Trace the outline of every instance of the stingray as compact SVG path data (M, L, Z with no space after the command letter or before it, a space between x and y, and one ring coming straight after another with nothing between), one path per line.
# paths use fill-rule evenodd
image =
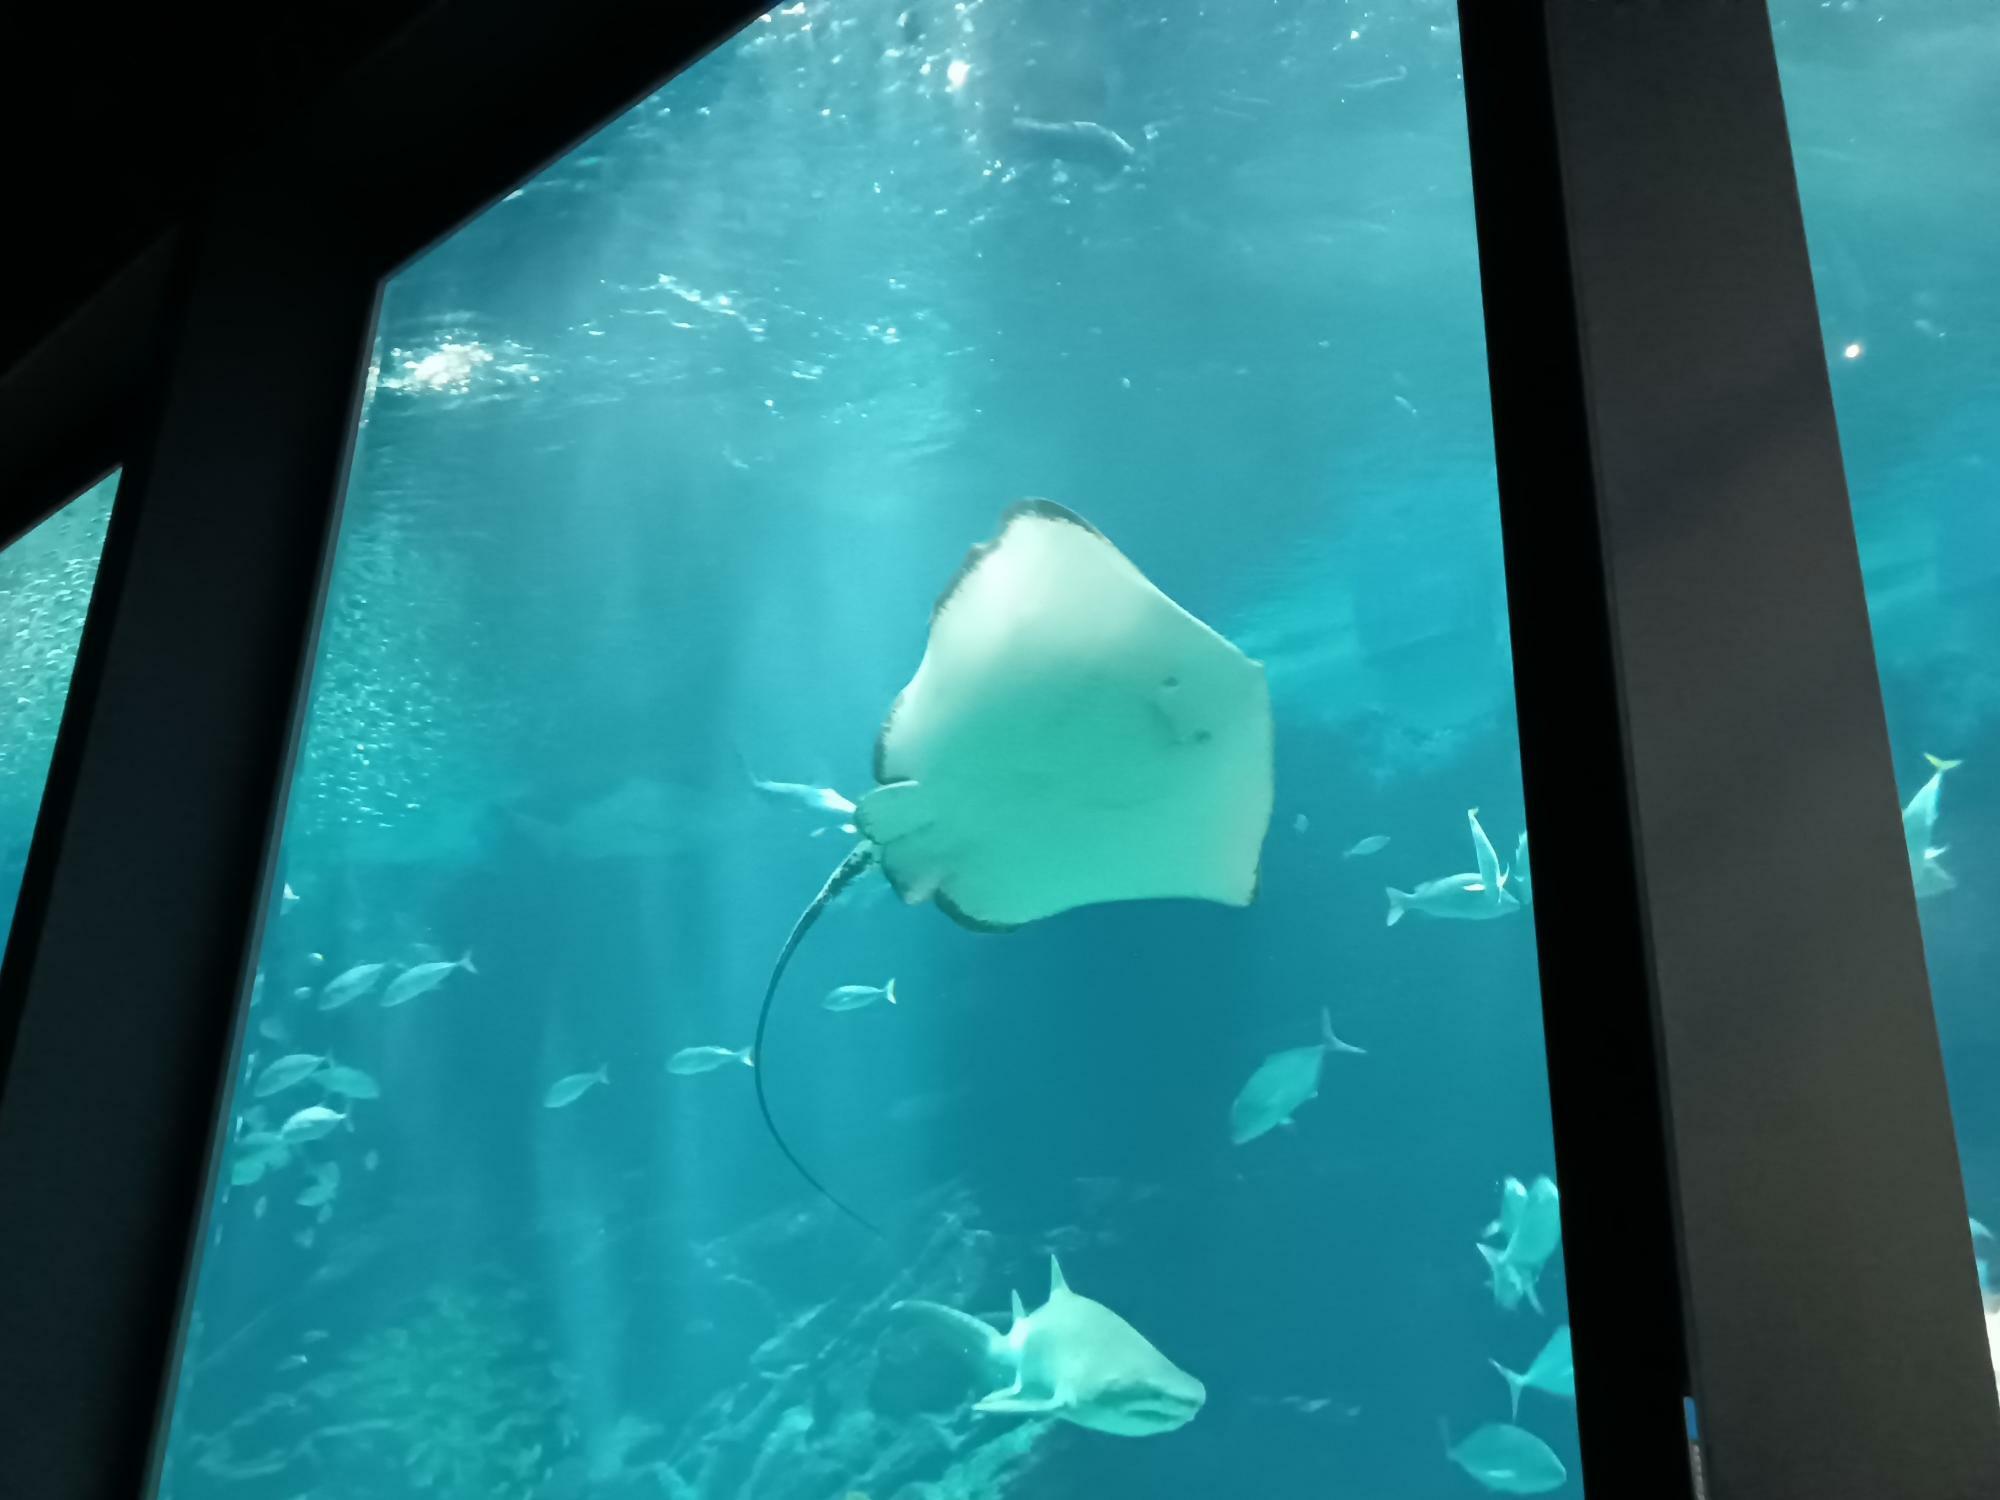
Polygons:
M862 1225L874 1228L821 1184L787 1144L767 1105L764 1037L775 993L789 960L821 912L859 877L876 866L906 904L930 902L962 927L1000 933L1074 908L1110 902L1180 897L1245 907L1256 895L1261 851L1273 807L1273 730L1264 668L1161 592L1102 534L1075 513L1043 499L1010 507L994 540L973 547L933 609L926 651L879 733L873 758L876 787L860 799L853 816L861 838L796 921L771 970L753 1044L760 1111L780 1150L808 1183Z

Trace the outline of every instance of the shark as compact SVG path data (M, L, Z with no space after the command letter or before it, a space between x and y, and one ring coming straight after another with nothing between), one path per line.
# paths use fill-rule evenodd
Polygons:
M1050 1291L1044 1305L1028 1313L1018 1292L1012 1294L1012 1325L1004 1333L982 1319L940 1304L913 1300L896 1303L894 1310L923 1319L980 1363L991 1377L1007 1382L974 1403L974 1410L985 1413L1052 1417L1109 1435L1136 1437L1171 1432L1192 1420L1206 1401L1203 1383L1177 1367L1122 1317L1104 1305L1070 1290L1056 1256L1050 1255Z

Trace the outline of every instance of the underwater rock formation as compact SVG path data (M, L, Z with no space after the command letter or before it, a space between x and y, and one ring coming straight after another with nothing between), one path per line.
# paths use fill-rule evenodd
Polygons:
M999 1242L976 1225L969 1195L946 1189L912 1215L928 1237L855 1268L852 1233L826 1208L776 1215L689 1250L659 1283L627 1288L618 1332L581 1348L563 1337L562 1286L533 1283L497 1264L395 1301L350 1337L304 1327L301 1318L340 1324L328 1306L291 1308L285 1333L266 1327L202 1363L203 1404L214 1410L231 1391L243 1402L213 1427L175 1432L161 1492L163 1500L371 1500L400 1495L496 1500L993 1500L1012 1492L1051 1444L1055 1422L1002 1420L970 1410L990 1382L973 1360L889 1312L906 1298L974 1307L1001 1282ZM659 1348L647 1303L672 1296L741 1312L726 1333L710 1327L685 1346ZM547 1228L531 1243L553 1249ZM265 1364L279 1347L297 1351Z
M791 1317L752 1354L748 1379L710 1398L687 1420L652 1471L671 1500L841 1500L854 1492L875 1500L983 1500L1006 1493L1034 1465L1052 1422L1004 1423L971 1412L970 1401L983 1393L978 1372L955 1350L940 1348L889 1315L894 1303L914 1297L962 1302L990 1286L995 1237L972 1226L968 1199L954 1194L915 1218L935 1226L925 1244L887 1281L814 1305ZM762 1245L763 1253L796 1263L822 1235L847 1232L822 1211L789 1218L790 1232Z

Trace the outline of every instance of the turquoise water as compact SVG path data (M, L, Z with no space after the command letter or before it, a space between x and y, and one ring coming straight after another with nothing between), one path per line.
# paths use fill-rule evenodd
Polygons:
M1560 1252L1493 1276L1477 1247L1508 1180L1553 1172L1531 913L1511 895L1502 920L1387 919L1386 889L1476 870L1468 807L1528 893L1464 120L1452 6L879 5L843 0L776 11L393 278L387 290L295 785L228 1107L159 1493L179 1499L668 1496L681 1500L1463 1496L1480 1492L1477 1428L1509 1418L1506 1384L1567 1323ZM791 923L852 842L831 818L760 796L746 775L863 794L881 721L923 656L932 601L1020 497L1045 496L1085 516L1170 597L1265 665L1275 729L1275 794L1255 901L1092 904L1000 935L970 931L866 875L808 937L782 989L758 1070L668 1071L683 1048L747 1046L768 967ZM1055 1254L1072 1288L1119 1316L1037 1324L1100 1394L1054 1414L973 1412L998 1376L965 1324L892 1305L913 1298L1006 1325L1010 1291L1040 1318ZM1343 1041L1289 1125L1234 1144L1232 1102L1267 1057L1320 1044L1322 1008ZM1528 1389L1517 1434L1555 1486L1580 1492L1572 1402ZM767 1137L752 1090L758 1076L800 1157L885 1234L860 1231L802 1183ZM1058 641L1086 644L1109 598L1090 587L1046 602ZM829 990L894 978L898 1003L827 1011ZM1134 1354L1126 1324L1183 1374L1179 1386ZM1076 779L1053 765L1027 800L1061 798ZM1170 800L1151 815L1169 829L1199 810Z
M2000 11L1975 0L1924 0L1892 6L1825 7L1784 0L1773 6L1781 68L1900 792L1907 803L1934 774L1926 755L1963 762L1940 782L1930 864L1946 873L1918 884L1926 950L1971 1216L2000 1228L2000 1024L1989 979L2000 956L2000 869L1992 860L2000 825L2000 363L2000 180L1991 167L2000 142ZM2000 1375L2000 1295L1988 1295L1988 1322ZM1979 1256L2000 1256L1982 1239Z
M106 533L118 478L115 471L0 551L0 705L4 705L6 732L0 736L0 951L4 951Z

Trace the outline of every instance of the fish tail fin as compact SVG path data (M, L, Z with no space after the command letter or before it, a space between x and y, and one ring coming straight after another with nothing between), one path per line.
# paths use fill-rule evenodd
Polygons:
M1452 1440L1447 1419L1440 1415L1437 1421L1437 1428L1442 1445L1448 1457L1452 1448Z
M1365 1049L1345 1042L1336 1035L1331 1025L1330 1012L1327 1008L1322 1007L1322 1034L1325 1045L1331 1052L1355 1055L1365 1055Z
M1017 1325L1025 1321L1027 1316L1022 1298L1017 1290L1010 1290L1012 1322Z
M745 1066L754 1068L756 1064L753 1048L747 1047L738 1051L735 1055Z
M1011 1367L1013 1361L1006 1335L982 1320L953 1308L923 1300L911 1299L894 1303L890 1310L925 1324L967 1353L998 1368Z
M468 947L462 954L456 966L468 973L477 975L479 972L473 963L471 951Z
M1924 757L1934 770L1941 773L1957 768L1963 764L1962 759L1944 759L1926 752Z
M1411 898L1411 893L1402 892L1389 886L1385 891L1388 902L1388 910L1385 926L1394 927L1405 914L1408 902Z
M1510 1421L1518 1422L1520 1400L1526 1377L1508 1369L1494 1359L1488 1362L1507 1384L1510 1396Z
M1538 1298L1536 1279L1531 1276L1525 1276L1523 1280L1523 1289L1528 1303L1537 1315L1544 1315L1544 1310Z
M610 1081L608 1074L608 1062L601 1065L596 1072L595 1077L600 1084L608 1085Z
M885 996L888 1003L892 1005L897 1004L896 981L892 976L888 981L885 987Z

